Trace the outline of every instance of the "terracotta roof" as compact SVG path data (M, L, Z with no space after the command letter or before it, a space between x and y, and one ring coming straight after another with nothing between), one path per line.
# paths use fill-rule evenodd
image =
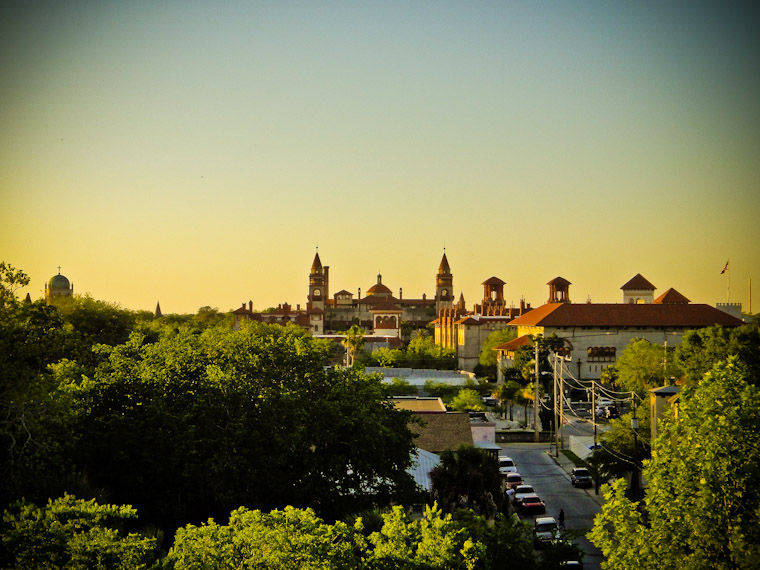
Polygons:
M632 278L619 289L624 290L649 290L653 291L657 288L652 284L639 273Z
M488 279L481 284L486 285L504 285L507 283L506 282L494 276L493 276Z
M559 276L547 282L547 285L565 286L569 285L573 284L572 283L565 279Z
M411 431L419 436L414 442L418 448L434 453L440 453L446 450L455 450L462 444L473 445L472 432L468 413L417 413L414 415L422 421L422 425L415 423L410 424Z
M454 322L455 324L478 325L483 325L495 321L507 321L511 323L512 319L511 315L483 315L478 314L474 315L468 315Z
M661 327L665 326L699 328L715 325L738 326L744 322L713 307L703 304L632 304L628 303L610 304L590 304L550 303L537 308L512 321L511 325L562 327L595 326L610 327L639 326L646 327L650 326Z
M402 308L390 300L388 301L384 301L370 307L370 312L402 312Z
M690 300L680 293L672 288L670 288L652 302L662 304L686 304L690 303Z
M513 352L519 348L523 346L527 346L533 343L528 335L524 335L517 338L507 342L494 346L491 350L499 350L507 352Z
M342 290L337 292L333 294L333 297L340 295L348 295L352 296L354 295L350 292L344 289Z
M382 294L392 294L392 291L388 287L381 283L377 283L370 287L366 292L368 296Z

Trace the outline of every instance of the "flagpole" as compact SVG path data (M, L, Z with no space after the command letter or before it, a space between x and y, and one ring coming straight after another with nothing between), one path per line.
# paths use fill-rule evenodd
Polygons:
M720 274L728 273L727 280L727 304L730 304L730 260L727 260L726 264L725 265L721 271Z

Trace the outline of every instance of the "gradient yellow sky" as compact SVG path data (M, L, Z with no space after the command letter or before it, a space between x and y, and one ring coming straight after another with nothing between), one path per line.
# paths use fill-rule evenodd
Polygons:
M59 264L78 292L130 308L185 313L209 305L225 311L251 299L258 309L284 302L305 304L308 274L317 244L323 264L331 266L331 290L366 291L382 272L384 284L408 297L434 294L434 276L445 246L454 276L455 294L464 293L468 307L482 298L482 281L494 275L506 281L506 299L541 305L547 298L546 282L558 275L570 280L572 301L619 302L622 284L639 272L657 286L657 295L672 286L695 302L726 302L728 282L720 270L730 258L731 300L749 306L748 280L760 281L760 10L740 3L498 2L73 2L4 2L0 33L0 258L31 275L31 297L39 297Z

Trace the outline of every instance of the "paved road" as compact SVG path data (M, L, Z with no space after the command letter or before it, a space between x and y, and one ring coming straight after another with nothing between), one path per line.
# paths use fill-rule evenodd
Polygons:
M502 444L501 455L508 455L515 461L518 471L526 482L532 485L547 507L547 515L558 517L560 509L564 509L566 529L587 531L592 527L594 515L600 511L599 503L591 496L587 490L574 488L571 484L568 475L547 452L549 448L546 444ZM584 536L575 542L587 553L584 559L584 568L596 570L600 568L601 554ZM536 517L523 517L529 520Z

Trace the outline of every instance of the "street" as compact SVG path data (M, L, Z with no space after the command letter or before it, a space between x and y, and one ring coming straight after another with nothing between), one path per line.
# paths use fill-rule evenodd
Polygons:
M577 489L573 487L566 471L555 462L548 452L550 447L546 444L502 444L500 455L506 455L512 458L526 483L532 485L539 496L546 504L546 514L558 519L560 508L565 511L565 526L568 531L583 531L583 535L592 527L595 514L600 511L600 506L593 496L593 489ZM585 551L584 568L596 570L600 569L601 553L583 536L574 541ZM535 517L520 517L530 522Z

